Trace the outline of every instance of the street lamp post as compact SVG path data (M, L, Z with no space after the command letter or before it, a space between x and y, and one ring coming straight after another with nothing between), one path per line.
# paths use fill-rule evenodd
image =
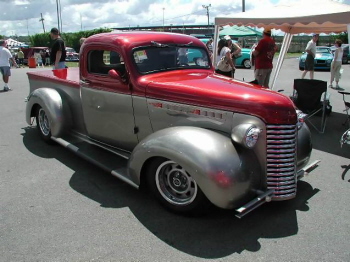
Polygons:
M242 0L242 12L245 12L245 0Z
M211 7L211 4L207 5L203 5L201 6L207 10L208 25L208 31L210 32L209 15L209 7Z
M57 15L58 30L60 29L60 21L59 8L59 4L58 0L56 0Z
M165 31L164 22L164 14L165 8L163 6L162 10L163 8L163 33Z

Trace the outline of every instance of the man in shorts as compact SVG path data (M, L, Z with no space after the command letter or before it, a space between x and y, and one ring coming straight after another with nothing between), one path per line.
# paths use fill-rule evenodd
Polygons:
M314 79L314 60L316 53L316 44L318 40L319 36L318 34L313 34L313 36L311 40L308 42L305 52L306 50L307 56L305 62L305 67L301 77L303 80L306 75L308 71L309 73L310 71L310 79Z
M3 90L4 91L8 91L12 89L8 86L9 77L11 76L10 63L9 61L11 60L14 66L17 67L17 64L10 51L7 49L6 40L1 39L0 42L0 71L3 77L3 80L5 84Z
M264 87L269 88L269 82L273 66L272 62L275 53L277 49L275 42L271 36L271 29L267 28L263 31L263 38L259 42L255 48L252 55L254 56L255 62L255 68L254 75L255 73L255 78L259 84Z

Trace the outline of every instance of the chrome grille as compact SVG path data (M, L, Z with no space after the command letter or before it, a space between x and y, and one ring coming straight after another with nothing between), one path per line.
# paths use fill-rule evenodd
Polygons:
M297 129L296 125L267 125L267 188L275 190L272 200L284 200L293 198L296 194L296 161Z

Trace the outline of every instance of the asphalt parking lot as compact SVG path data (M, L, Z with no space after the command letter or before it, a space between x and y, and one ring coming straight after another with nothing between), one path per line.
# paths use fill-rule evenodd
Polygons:
M25 121L25 98L30 90L25 72L38 69L21 68L12 70L10 85L13 91L0 93L0 160L0 261L6 262L19 261L225 261L349 261L350 255L350 160L350 144L340 148L339 138L346 129L342 124L346 116L341 95L334 89L329 90L333 111L328 119L325 133L321 134L311 128L313 144L312 160L321 159L320 165L298 184L298 194L294 200L266 204L242 219L237 219L232 211L218 210L204 217L183 217L167 212L145 193L136 190L57 145L49 146L40 139L35 127L29 127ZM283 93L289 96L292 92L293 79L301 76L296 59L286 59L274 89L284 89ZM340 85L350 93L350 64L343 65L344 71ZM235 75L236 79L248 81L253 80L253 70L238 69ZM330 72L317 71L314 78L329 81Z

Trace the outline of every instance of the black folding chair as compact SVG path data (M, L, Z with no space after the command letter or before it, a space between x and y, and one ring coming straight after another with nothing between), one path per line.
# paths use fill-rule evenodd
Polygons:
M345 107L346 108L342 111L345 111L347 115L347 117L343 124L344 126L347 122L350 128L350 118L349 113L350 105L350 101L347 101L346 98L347 95L350 95L350 93L348 92L343 91L339 91L337 92L343 95L343 100Z
M326 81L310 79L294 79L294 83L293 94L292 99L297 108L307 115L305 119L320 133L324 133L326 125L327 116L331 112L331 107L329 103L329 96L327 93L327 83ZM321 116L321 123L320 128L317 128L314 123L310 119L315 116Z

